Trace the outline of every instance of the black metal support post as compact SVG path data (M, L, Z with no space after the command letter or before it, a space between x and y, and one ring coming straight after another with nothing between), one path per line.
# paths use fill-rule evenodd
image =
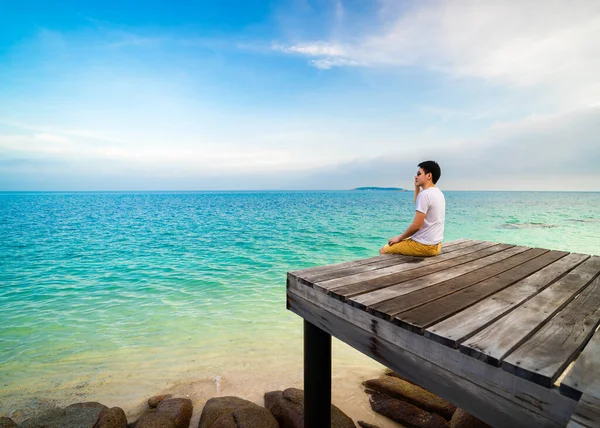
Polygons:
M331 335L305 320L304 321L304 403L305 409L304 428L329 428L331 423Z

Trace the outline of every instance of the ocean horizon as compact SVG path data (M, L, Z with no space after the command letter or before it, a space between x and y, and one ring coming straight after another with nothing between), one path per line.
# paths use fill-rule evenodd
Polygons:
M0 194L30 194L45 193L49 194L62 193L262 193L285 192L293 193L302 192L345 192L349 191L362 192L368 192L372 191L383 192L413 192L413 189L405 188L399 188L392 190L388 188L364 188L335 189L186 189L167 189L163 190L157 189L121 189L73 190L66 189L62 190L0 190ZM441 189L445 192L475 192L498 193L600 193L600 190L526 190L496 189L492 190L486 189L473 189L469 190L459 189ZM378 187L376 186L367 186L370 187Z
M285 309L285 280L287 271L374 256L387 239L402 232L414 216L413 191L325 190L212 191L1 191L0 200L0 415L23 419L37 409L89 400L118 405L133 413L145 397L167 391L185 392L201 401L218 394L237 395L259 402L265 391L302 385L302 320ZM444 241L465 238L600 255L600 192L500 191L444 191L448 205ZM334 341L334 402L354 418L371 410L359 382L380 372L383 367L340 342Z

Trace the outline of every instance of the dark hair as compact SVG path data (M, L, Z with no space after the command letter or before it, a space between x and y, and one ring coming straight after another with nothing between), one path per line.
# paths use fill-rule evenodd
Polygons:
M435 185L439 179L441 175L441 169L438 163L434 161L429 160L427 161L421 162L418 166L423 169L423 170L426 174L431 172L432 176L432 181Z

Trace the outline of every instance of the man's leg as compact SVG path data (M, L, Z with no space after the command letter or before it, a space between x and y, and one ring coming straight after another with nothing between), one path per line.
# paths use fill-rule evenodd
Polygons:
M412 250L409 244L409 238L408 238L392 245L387 244L380 249L380 255L387 254L413 255L415 255Z
M426 245L416 242L409 238L408 238L391 246L387 244L380 249L380 255L387 254L398 254L403 255L425 257L438 255L441 250L441 243L437 245Z

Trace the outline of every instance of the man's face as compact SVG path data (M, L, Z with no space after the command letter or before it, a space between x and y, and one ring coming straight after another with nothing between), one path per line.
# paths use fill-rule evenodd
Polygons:
M426 174L422 168L419 168L416 175L415 176L415 186L423 186L426 182L427 181L426 176L431 177L431 173L427 174Z

